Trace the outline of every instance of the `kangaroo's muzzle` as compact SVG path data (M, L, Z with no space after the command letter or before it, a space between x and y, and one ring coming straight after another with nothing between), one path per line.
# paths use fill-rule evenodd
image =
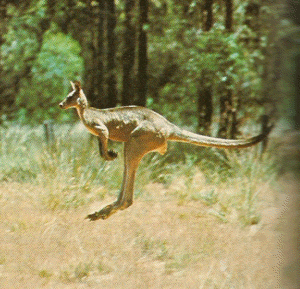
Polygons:
M62 109L66 108L65 107L65 103L64 102L60 102L62 103L59 103L59 107Z

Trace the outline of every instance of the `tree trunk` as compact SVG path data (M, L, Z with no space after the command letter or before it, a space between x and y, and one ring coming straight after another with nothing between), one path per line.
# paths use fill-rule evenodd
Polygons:
M232 91L228 88L226 84L225 83L225 87L224 91L220 97L220 118L219 125L218 136L224 138L229 138L229 133L230 131L234 132L236 130L232 129L230 129L231 127L232 111Z
M206 17L204 25L204 31L209 32L213 25L213 0L206 0L204 5L204 9L206 16Z
M260 36L259 37L260 29L260 23L259 19L261 7L261 5L259 2L249 1L249 2L245 8L245 19L244 24L247 25L251 32L248 36L248 37L244 38L245 43L250 47L254 48L255 49L259 48Z
M294 127L296 130L300 130L300 97L299 99L300 93L300 81L299 83L300 75L300 56L298 51L298 55L295 58L295 75L293 79L292 80L293 87L295 88L295 102L294 100L295 106L295 110Z
M105 2L102 0L98 0L99 10L98 22L97 29L97 42L96 52L93 70L91 71L93 79L94 79L93 84L95 86L90 88L95 92L90 95L91 98L90 101L92 106L98 108L103 107L105 102L104 87L104 31L105 19L106 11Z
M107 75L108 73L107 82L107 107L115 107L117 104L117 99L116 76L116 65L115 60L116 54L115 31L116 24L115 1L113 0L107 0L107 10L108 14L107 19L107 46L108 44L107 51Z
M233 1L231 0L224 0L225 2L226 12L225 19L225 27L227 32L232 32L233 15Z
M218 136L224 138L236 138L238 131L237 127L238 123L236 116L236 112L233 106L233 94L231 86L232 80L230 76L227 76L227 80L225 84L224 90L220 98L220 120L219 125ZM226 11L225 20L225 28L227 33L232 33L233 13L233 5L232 0L225 0Z
M86 41L86 42L82 44L83 49L84 69L85 67L84 76L84 85L86 92L90 105L94 107L97 103L97 96L98 98L96 87L97 85L96 68L97 52L97 48L95 44L95 39L96 37L94 32L92 30L90 37L90 39L84 41ZM100 107L99 105L98 103L98 107Z
M137 90L138 98L136 104L142 106L146 106L147 84L147 77L148 79L147 70L148 61L147 50L147 28L146 26L148 22L148 0L139 0L139 11L140 15L139 20L139 33L138 46L139 44L138 51L138 63L137 86Z
M126 0L125 5L125 10L124 33L124 46L122 59L123 61L123 68L122 91L122 105L129 105L134 103L134 96L135 96L133 80L133 71L135 59L135 28L132 22L133 21L133 17L135 2L135 0Z
M201 133L206 134L210 134L210 127L212 119L213 110L212 97L213 97L212 92L212 86L208 85L206 77L204 73L206 72L204 72L201 79L202 80L202 84L200 84L200 86L197 91L198 99L198 131Z
M198 131L204 134L210 134L210 128L212 119L213 107L213 103L212 99L213 97L211 80L209 75L209 71L205 70L202 73L197 93L198 97ZM213 25L213 0L206 0L204 4L204 8L205 18L204 26L203 28L205 32L209 32Z
M15 93L7 93L7 82L5 79L2 65L3 61L1 53L0 54L0 96L1 94L0 101L0 114L8 112L14 106L15 102L15 97L16 97ZM6 1L0 0L0 49L5 42L4 35L6 34L7 28L7 5ZM0 119L0 124L1 122L1 117Z

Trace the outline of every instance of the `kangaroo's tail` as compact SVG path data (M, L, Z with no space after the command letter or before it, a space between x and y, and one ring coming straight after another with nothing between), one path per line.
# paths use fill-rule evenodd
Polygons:
M243 148L251 146L256 144L263 140L269 133L272 130L273 126L268 127L265 132L259 135L250 138L244 139L240 139L236 140L230 139L215 138L213 137L205 136L187 131L176 126L175 125L173 131L167 139L171 141L181 142L185 142L200 146L212 147L221 148Z

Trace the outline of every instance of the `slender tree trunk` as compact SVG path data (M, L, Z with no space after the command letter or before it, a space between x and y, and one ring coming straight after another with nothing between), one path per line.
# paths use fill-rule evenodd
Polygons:
M90 88L95 92L90 95L90 101L92 106L98 108L103 107L105 102L104 87L104 46L104 35L106 8L105 2L102 0L98 0L99 9L98 13L97 33L96 38L97 36L96 43L97 43L95 54L95 59L93 68L91 72L93 76L93 84L95 86Z
M227 32L232 32L233 15L233 0L224 0L225 2L226 11L225 20L225 27Z
M116 65L115 61L116 55L115 30L116 25L115 0L107 0L107 42L108 47L107 48L107 75L108 73L107 82L107 100L108 98L107 105L109 107L115 107L117 104L117 99L116 76Z
M133 16L135 4L135 0L125 0L125 6L124 37L124 46L122 59L123 61L123 68L122 91L122 105L129 105L134 103L135 91L134 93L133 75L133 71L135 60L135 37L136 33L135 28L133 24Z
M138 46L139 44L138 51L138 63L137 86L137 95L138 93L137 105L146 106L147 86L147 81L148 77L147 70L148 61L147 48L147 28L146 26L148 22L148 4L149 6L148 0L139 0L139 11L140 15L139 20L139 33Z
M198 98L198 131L205 134L210 134L210 129L212 118L213 108L213 104L212 97L213 99L212 85L212 81L209 75L209 71L205 70L202 73L197 92ZM213 0L206 0L204 4L204 13L205 19L203 28L205 32L209 32L213 25Z
M233 98L233 92L231 87L232 81L231 77L227 75L227 80L223 91L220 97L220 120L219 125L218 136L224 138L235 138L238 132L237 128L238 122L236 118L236 110L234 109ZM225 28L227 33L232 33L233 13L233 4L232 0L224 0L226 9L225 22Z
M218 136L224 138L228 138L230 130L231 124L230 119L231 121L232 111L232 93L231 89L228 88L227 84L230 84L227 82L221 96L220 97L220 120L219 125ZM234 129L231 131L234 132Z
M205 134L209 134L210 130L210 127L212 119L213 110L212 97L213 97L212 92L212 88L206 82L207 80L205 75L204 72L201 78L202 83L198 89L198 131Z
M7 30L7 5L6 1L2 0L0 0L0 96L1 94L0 101L0 115L3 111L6 111L10 109L15 103L15 94L13 93L7 93L7 81L5 81L3 69L3 61L1 52L1 48L2 46L5 42L4 36ZM0 119L0 124L1 122L1 117Z
M84 84L87 96L91 106L95 106L96 100L98 95L96 89L97 85L96 68L95 60L97 60L97 48L95 44L95 39L97 38L94 33L93 30L90 34L90 39L85 39L85 43L82 43L84 59L84 69L85 67L84 76Z
M295 102L294 100L295 106L295 110L294 127L295 129L300 130L300 88L300 81L299 83L300 75L300 55L298 51L298 55L295 58L295 75L293 79L291 80L293 81L292 83L295 89Z

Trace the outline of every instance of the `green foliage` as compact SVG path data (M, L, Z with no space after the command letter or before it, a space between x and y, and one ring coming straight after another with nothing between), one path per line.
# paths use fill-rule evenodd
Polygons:
M4 61L3 65L3 69L10 73L19 75L24 73L35 57L34 56L39 50L41 44L38 38L42 36L43 32L40 24L45 16L45 7L39 5L28 13L24 13L13 6L9 6L7 12L11 19L7 28L7 32L4 36L5 41L1 48L1 55ZM42 1L38 1L40 4Z
M80 56L80 46L70 35L66 35L60 32L48 31L45 35L41 50L32 68L32 72L36 77L30 80L24 79L22 82L22 86L17 99L17 103L21 106L26 109L26 114L19 114L19 119L24 122L32 120L35 121L41 121L47 119L54 119L67 120L71 114L59 111L58 104L67 94L70 86L69 81L77 79L83 70L83 62Z
M187 27L183 30L184 23L178 20L174 20L176 24L171 21L169 28L165 30L165 37L153 38L157 40L151 43L151 51L150 56L155 66L161 66L161 70L156 71L156 78L160 77L159 72L166 66L168 61L175 63L179 69L176 72L172 79L172 83L168 83L159 90L159 103L154 108L164 113L168 113L168 108L175 102L174 110L170 108L170 117L175 119L179 117L174 111L178 111L182 114L188 111L192 111L196 116L197 88L199 85L212 85L214 89L214 103L217 103L219 97L225 88L232 89L234 94L241 99L260 99L263 87L261 78L263 71L264 56L261 50L252 51L246 48L241 41L241 36L247 28L241 25L239 33L226 33L224 26L220 23L216 23L212 29L207 33L200 29ZM190 115L185 117L186 124L190 124L195 123L196 119L192 119ZM204 84L202 82L204 75L206 79ZM163 108L167 100L167 109ZM155 63L159 59L160 63ZM177 105L180 100L180 106Z
M24 123L36 123L51 118L66 120L69 114L61 114L57 107L58 101L65 97L69 88L69 81L80 76L83 71L83 61L80 55L81 49L78 43L69 35L63 34L56 26L51 24L47 14L46 1L36 1L30 6L29 11L19 10L13 6L9 6L8 13L11 17L7 30L7 32L4 36L5 41L1 48L2 68L7 80L5 85L15 91L16 95L14 96L16 109L15 118ZM10 89L7 93L11 93Z
M219 99L225 89L230 89L238 100L239 119L249 110L250 104L257 110L265 98L264 78L267 74L265 67L280 33L274 33L270 19L274 18L277 26L281 25L285 30L290 29L291 25L281 20L276 9L267 3L261 3L259 20L252 16L250 20L255 22L256 30L245 24L248 1L235 1L233 15L234 23L232 33L225 30L225 7L222 1L214 1L213 10L213 25L210 31L204 31L205 15L202 1L168 1L152 1L149 7L149 21L144 28L148 36L148 94L147 105L181 125L197 127L197 106L199 86L208 85L213 86L214 120L217 119ZM70 80L77 78L85 80L86 91L96 91L91 97L97 96L96 79L99 77L96 64L100 61L98 53L98 30L99 5L97 1L78 1L72 6L66 2L51 3L46 0L37 0L18 5L7 5L7 24L5 28L1 45L0 66L1 77L0 90L4 87L4 95L9 95L13 100L14 107L7 113L15 112L9 116L25 123L35 123L51 118L61 121L69 120L72 114L61 113L57 108L57 104L67 93ZM122 91L122 56L124 52L124 1L115 1L116 6L117 24L115 31L116 39L116 70L117 88ZM133 24L137 23L139 16L138 4L133 9ZM101 75L106 82L110 75ZM107 60L103 59L104 71ZM108 43L103 43L106 50ZM104 94L108 87L103 87ZM272 74L268 79L272 82Z

